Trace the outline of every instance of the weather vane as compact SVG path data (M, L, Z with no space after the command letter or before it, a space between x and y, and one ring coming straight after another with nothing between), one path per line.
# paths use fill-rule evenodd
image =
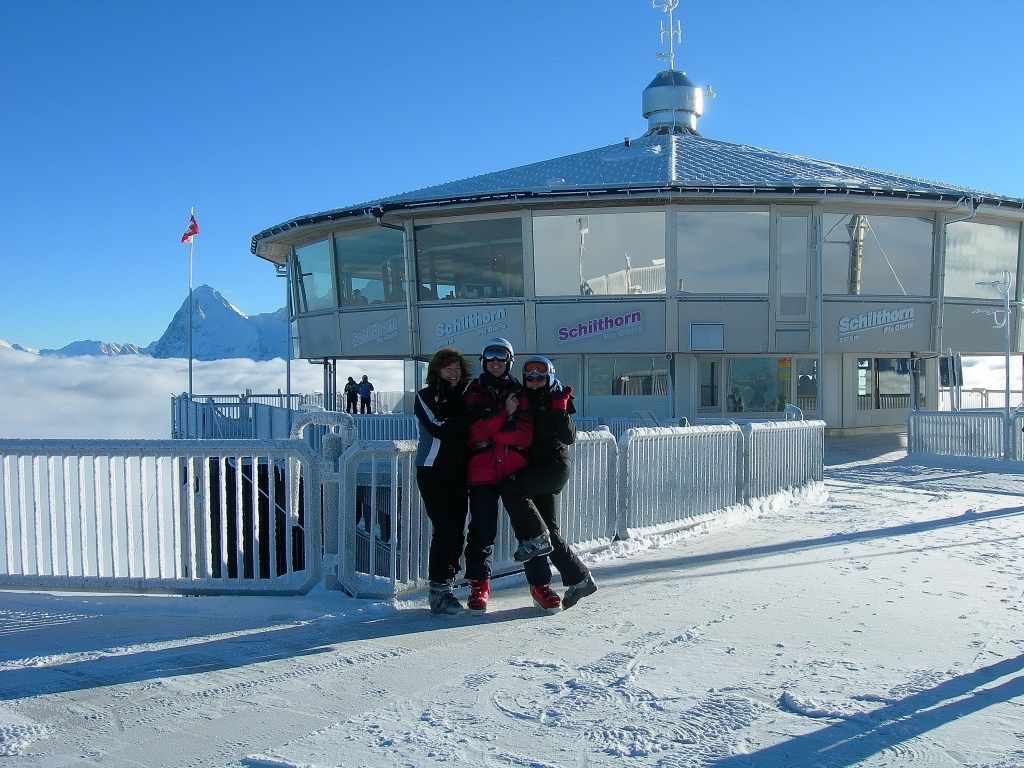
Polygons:
M660 21L660 40L663 45L668 36L668 52L658 52L657 59L669 61L669 70L674 70L674 45L677 41L681 46L682 42L681 22L673 19L673 13L679 4L679 0L652 0L652 8L660 10L668 15L668 25L666 26L664 21Z

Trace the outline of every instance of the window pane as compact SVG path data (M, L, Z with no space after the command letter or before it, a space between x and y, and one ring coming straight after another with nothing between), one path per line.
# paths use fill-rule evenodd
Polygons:
M416 261L420 300L445 299L473 299L523 296L522 219L508 218L416 226Z
M789 398L791 375L791 358L733 358L728 361L728 394L726 400L726 410L730 412L750 411L755 412L779 412L783 410Z
M717 370L717 363L712 361L702 361L700 364L699 376L700 382L700 408L718 407Z
M824 292L828 294L929 296L931 291L932 219L853 214L837 214L825 213L823 217Z
M376 229L335 236L335 249L340 298L342 306L355 306L388 303L405 303L404 282L403 232L386 228Z
M797 381L796 390L796 405L803 410L813 411L817 409L818 390L817 375L817 359L800 358L796 362Z
M765 212L714 212L685 211L677 213L677 227L679 291L690 294L768 294L769 235L769 214Z
M326 240L295 248L295 259L298 271L296 283L296 300L298 311L303 312L335 308L335 303L330 254L329 242Z
M796 294L802 295L807 293L808 285L808 221L806 217L780 217L778 231L778 266L780 281L780 293L789 295Z
M533 220L536 295L598 295L665 294L665 214L661 212L635 212L573 215L535 216Z
M987 282L1003 280L1002 270L1009 269L1011 274L1011 298L1014 292L1019 236L1019 227L1008 227L967 222L957 222L946 226L945 295L950 296L977 298L1000 298L1002 294L990 286L977 286L976 282Z
M663 356L591 356L588 361L588 395L594 396L607 395L658 395L663 396L667 394L668 371L667 367L668 359Z

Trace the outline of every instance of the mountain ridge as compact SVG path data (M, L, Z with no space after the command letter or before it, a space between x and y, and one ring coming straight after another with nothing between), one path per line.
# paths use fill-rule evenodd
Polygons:
M193 316L192 329L193 359L206 361L235 358L247 358L257 362L286 357L287 353L288 321L286 308L282 307L274 312L248 315L232 304L215 288L204 283L192 291ZM117 343L94 340L75 341L57 349L34 349L0 338L0 347L51 357L108 356L138 355L160 359L189 357L189 300L187 296L161 336L143 348L131 343Z

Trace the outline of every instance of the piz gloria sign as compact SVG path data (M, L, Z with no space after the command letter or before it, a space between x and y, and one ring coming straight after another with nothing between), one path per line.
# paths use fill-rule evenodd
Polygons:
M861 331L881 328L882 332L888 334L908 329L914 327L915 312L913 307L908 306L892 309L871 310L857 315L841 317L837 327L839 343L848 342L858 339Z
M563 325L557 329L557 339L561 344L591 337L609 339L636 334L642 330L643 322L642 312L634 311L618 315L606 315L577 323L573 325Z
M352 333L352 344L353 348L358 347L371 342L375 342L379 345L397 338L398 334L398 322L397 318L388 318L390 319L372 323L359 330Z
M474 331L480 336L489 336L508 327L506 308L495 308L461 316L448 321L440 322L436 327L436 338L439 343L448 343L456 337Z

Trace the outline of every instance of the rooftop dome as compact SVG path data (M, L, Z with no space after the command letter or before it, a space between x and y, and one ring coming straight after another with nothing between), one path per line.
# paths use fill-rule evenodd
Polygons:
M644 90L642 97L643 117L648 119L649 133L676 133L684 131L696 133L697 119L703 113L703 90L692 82L684 72L670 69L659 73Z

